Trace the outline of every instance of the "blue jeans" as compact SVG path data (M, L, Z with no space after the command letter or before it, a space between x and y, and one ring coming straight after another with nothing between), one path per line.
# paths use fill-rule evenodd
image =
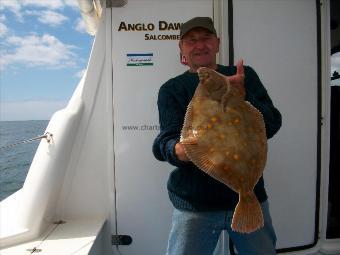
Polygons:
M172 223L172 227L169 238L167 251L166 255L212 255L214 251L222 230L226 229L236 248L239 255L271 255L276 254L275 248L276 242L276 236L272 224L271 217L269 211L269 205L267 201L261 204L264 220L264 227L250 234L243 234L232 231L231 226L233 211L194 212L184 211L175 209L173 214Z

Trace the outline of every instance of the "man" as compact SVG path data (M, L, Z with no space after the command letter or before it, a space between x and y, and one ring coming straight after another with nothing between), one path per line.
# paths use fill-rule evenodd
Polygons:
M275 254L276 237L272 225L262 176L254 189L256 195L261 204L265 223L264 227L250 234L242 234L232 231L230 226L233 212L238 201L238 194L233 191L225 185L214 179L196 167L187 157L179 140L186 110L199 82L197 71L198 67L208 67L228 76L232 86L237 86L246 93L246 99L262 113L265 122L267 138L271 138L279 129L281 125L281 113L273 106L272 102L255 71L249 67L243 67L242 60L235 66L228 67L216 64L216 55L219 50L220 40L217 36L212 20L207 17L196 17L183 24L180 29L180 40L179 44L180 52L190 69L184 73L171 79L161 86L158 97L160 132L153 143L153 153L158 160L166 161L177 167L170 175L167 186L170 200L175 208L173 213L172 226L168 243L167 254L171 255L198 254L206 255L213 254L220 234L223 229L227 230L240 255L268 255Z

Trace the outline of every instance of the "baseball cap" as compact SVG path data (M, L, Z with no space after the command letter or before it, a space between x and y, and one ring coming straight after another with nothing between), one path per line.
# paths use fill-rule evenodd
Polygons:
M216 35L216 31L214 27L212 19L209 17L195 17L182 24L180 28L180 38L182 39L185 34L194 28L201 27L206 29Z

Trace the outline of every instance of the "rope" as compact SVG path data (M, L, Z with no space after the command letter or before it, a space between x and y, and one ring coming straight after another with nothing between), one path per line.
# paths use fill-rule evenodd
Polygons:
M49 144L51 142L53 138L53 134L52 134L48 132L43 135L36 137L25 140L15 143L7 145L0 147L0 150L8 149L14 147L18 145L32 142L38 140L42 139L46 139Z
M31 249L27 249L26 251L30 253L28 254L33 254L37 253L42 252L42 249L39 249L39 248L50 235L62 224L66 223L65 221L59 220L61 221L54 222L55 226L53 226L53 227L46 235L36 246Z

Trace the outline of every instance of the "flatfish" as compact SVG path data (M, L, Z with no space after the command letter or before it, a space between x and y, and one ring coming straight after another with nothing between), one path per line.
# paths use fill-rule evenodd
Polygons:
M261 206L254 193L254 187L262 175L267 160L267 142L265 126L262 114L246 100L244 91L235 86L231 86L227 77L209 68L201 67L198 71L200 82L187 109L180 139L188 158L200 169L219 181L223 183L239 194L239 200L234 212L231 226L234 231L245 233L249 233L261 228L264 224Z

